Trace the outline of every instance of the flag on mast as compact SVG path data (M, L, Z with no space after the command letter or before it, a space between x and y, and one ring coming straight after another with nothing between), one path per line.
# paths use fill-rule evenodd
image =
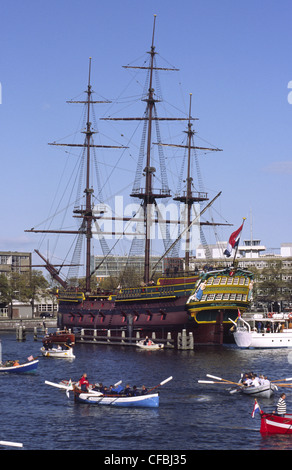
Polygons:
M223 254L228 257L230 257L232 252L232 249L236 248L238 246L240 237L244 222L243 222L241 226L234 232L231 235L229 239L228 245Z

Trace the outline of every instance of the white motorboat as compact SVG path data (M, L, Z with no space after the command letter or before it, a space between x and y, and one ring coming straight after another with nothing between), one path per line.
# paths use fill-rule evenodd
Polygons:
M73 348L71 348L67 347L67 349L63 349L60 347L54 347L47 349L44 347L43 347L39 350L41 350L43 356L46 357L59 358L63 358L74 359L75 357L75 355L73 353Z
M137 347L147 350L157 350L165 348L163 343L155 343L151 340L147 339L146 340L142 340L136 343Z
M231 320L234 325L232 333L236 344L241 348L285 348L292 347L292 328L289 328L289 324L291 319L290 314L270 314L270 316L265 318L260 315L256 315L251 319L247 321L240 317L235 322Z

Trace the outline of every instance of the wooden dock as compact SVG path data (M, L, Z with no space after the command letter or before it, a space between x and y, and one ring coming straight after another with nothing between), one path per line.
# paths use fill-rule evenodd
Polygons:
M131 337L126 336L126 331L124 330L118 332L109 330L106 331L107 334L99 335L99 330L93 329L81 329L79 333L75 333L76 343L104 344L108 345L125 346L130 346L135 347L137 342L141 340L140 333L136 331L136 335ZM167 339L157 337L155 332L152 332L151 337L152 341L164 344L164 348L173 349L175 348L183 350L194 348L194 343L193 336L191 332L187 334L186 330L182 330L182 332L177 334L177 339L172 338L171 332L167 332Z
M74 331L76 343L101 344L105 345L126 346L136 347L136 343L142 339L138 330L134 336L127 336L126 330L106 330L102 332L95 329L81 329L78 331ZM0 331L15 331L17 341L25 341L28 333L33 331L34 339L36 341L42 338L51 329L57 329L57 324L56 320L47 320L36 319L32 320L0 321ZM164 344L165 349L194 350L194 340L192 332L187 332L184 328L181 332L175 333L168 332L166 338L161 338L156 335L156 332L149 333L148 336L155 342Z

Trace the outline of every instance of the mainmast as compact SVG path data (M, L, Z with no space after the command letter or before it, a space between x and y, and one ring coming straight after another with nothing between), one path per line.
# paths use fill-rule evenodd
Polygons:
M184 121L188 118L178 118L158 117L156 113L156 103L161 100L155 99L155 91L153 87L153 74L155 70L166 71L179 71L175 68L169 68L155 67L154 60L156 54L154 44L156 15L154 15L152 38L151 47L149 52L150 56L150 61L148 66L124 66L124 68L135 69L144 69L149 70L149 80L147 97L142 100L146 102L146 111L143 117L127 118L101 118L108 120L146 120L148 124L147 131L146 165L143 171L145 175L145 188L134 189L129 196L141 199L144 213L145 239L144 279L146 285L150 279L150 232L152 220L151 217L151 209L157 198L167 198L171 196L169 189L154 190L153 185L153 177L156 170L152 165L151 158L152 130L154 121Z
M53 142L48 144L50 145L80 147L86 148L86 177L84 193L85 193L85 208L75 209L74 213L80 215L76 217L82 218L82 222L79 230L75 231L68 230L64 231L60 230L35 230L34 228L30 230L26 230L26 232L43 233L55 233L78 234L83 233L86 238L86 291L90 293L91 289L90 285L91 275L90 265L91 251L92 227L93 221L98 219L93 214L93 207L92 198L94 191L90 184L91 177L90 173L91 161L91 147L106 148L126 148L122 146L94 145L92 136L95 134L92 127L90 112L91 104L102 103L112 103L109 101L96 101L92 100L91 71L91 56L89 62L88 84L85 92L87 96L86 100L80 101L67 100L67 103L81 103L86 105L87 109L87 114L86 130L82 132L85 134L85 139L83 144L66 144ZM36 251L42 259L46 261L46 269L55 277L54 267L36 250ZM63 282L63 287L66 288L68 284Z

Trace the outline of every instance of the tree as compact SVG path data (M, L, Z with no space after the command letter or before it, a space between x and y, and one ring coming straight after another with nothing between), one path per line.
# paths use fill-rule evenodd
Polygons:
M5 274L0 274L0 304L5 305L9 304L11 301L9 295L9 285L8 280Z
M5 305L12 305L13 300L18 300L22 302L30 302L33 310L35 301L39 300L43 297L48 295L48 290L49 284L40 271L34 270L29 273L22 273L12 272L7 276L4 274L0 274L0 302Z
M286 284L283 278L285 273L283 267L281 260L267 261L267 266L261 270L257 280L258 287L257 288L257 294L258 300L269 303L277 302L283 300L284 300L284 289Z

